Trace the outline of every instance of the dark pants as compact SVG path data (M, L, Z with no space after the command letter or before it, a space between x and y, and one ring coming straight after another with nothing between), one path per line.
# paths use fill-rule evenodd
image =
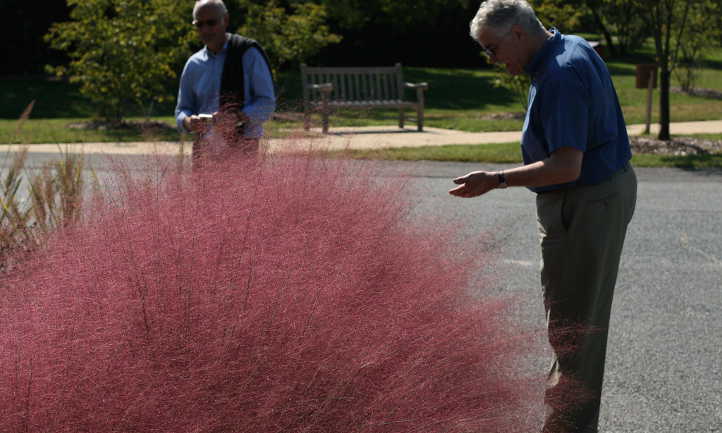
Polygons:
M558 433L592 433L597 432L610 315L614 290L627 227L633 215L636 203L637 180L633 169L628 166L615 174L612 178L597 185L576 187L568 190L537 194L537 208L542 254L541 282L547 319L548 337L554 352L554 360L549 374L546 398L549 409L543 432Z

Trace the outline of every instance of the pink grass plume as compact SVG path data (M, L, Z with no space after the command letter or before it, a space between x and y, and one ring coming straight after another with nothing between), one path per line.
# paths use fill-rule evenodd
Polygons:
M123 194L96 205L91 217L54 235L45 247L2 278L0 290L0 432L209 432L391 433L396 432L533 432L529 409L542 398L536 383L519 372L517 361L528 354L528 333L506 319L506 302L488 295L470 296L471 256L476 266L486 266L484 253L456 245L450 229L428 229L408 215L409 202L392 182L374 178L368 164L307 157L225 158L192 175L171 176L160 182L121 181ZM469 257L456 257L460 247L469 250Z

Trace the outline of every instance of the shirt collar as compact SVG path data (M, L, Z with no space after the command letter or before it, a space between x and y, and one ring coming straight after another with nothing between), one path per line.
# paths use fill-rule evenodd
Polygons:
M207 58L225 54L227 51L230 40L230 38L228 34L226 34L226 40L221 50L216 54L215 54L209 50L207 46L204 46L204 52Z
M545 41L542 46L537 52L532 59L524 68L529 75L533 77L539 72L542 65L554 46L561 40L561 33L555 28L551 28L549 31L554 35Z

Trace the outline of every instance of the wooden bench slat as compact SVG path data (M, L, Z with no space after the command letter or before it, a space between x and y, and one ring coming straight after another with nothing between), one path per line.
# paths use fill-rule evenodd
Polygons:
M345 108L367 108L371 107L386 108L415 107L416 107L416 103L407 101L328 101L327 105L328 107ZM321 106L320 102L316 103L312 103L311 106Z
M354 73L363 73L376 75L382 73L396 73L396 67L308 67L307 65L306 70L308 74L341 74L346 75Z
M301 68L304 104L304 127L308 130L311 111L321 111L323 118L323 130L327 133L329 109L382 107L399 109L399 126L403 129L405 116L403 109L409 107L415 107L417 112L416 120L418 130L423 130L423 118L424 100L423 93L426 89L426 85L416 88L417 102L404 101L405 85L401 66L398 62L394 67L309 67L304 64ZM330 83L332 87L326 87L324 92L319 89L311 89L310 85L317 85Z

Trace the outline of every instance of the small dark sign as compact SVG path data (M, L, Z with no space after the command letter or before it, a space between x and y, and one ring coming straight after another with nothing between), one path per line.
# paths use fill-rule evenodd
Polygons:
M636 67L636 88L641 89L647 89L648 87L650 76L652 79L652 87L657 88L657 64L637 64Z

